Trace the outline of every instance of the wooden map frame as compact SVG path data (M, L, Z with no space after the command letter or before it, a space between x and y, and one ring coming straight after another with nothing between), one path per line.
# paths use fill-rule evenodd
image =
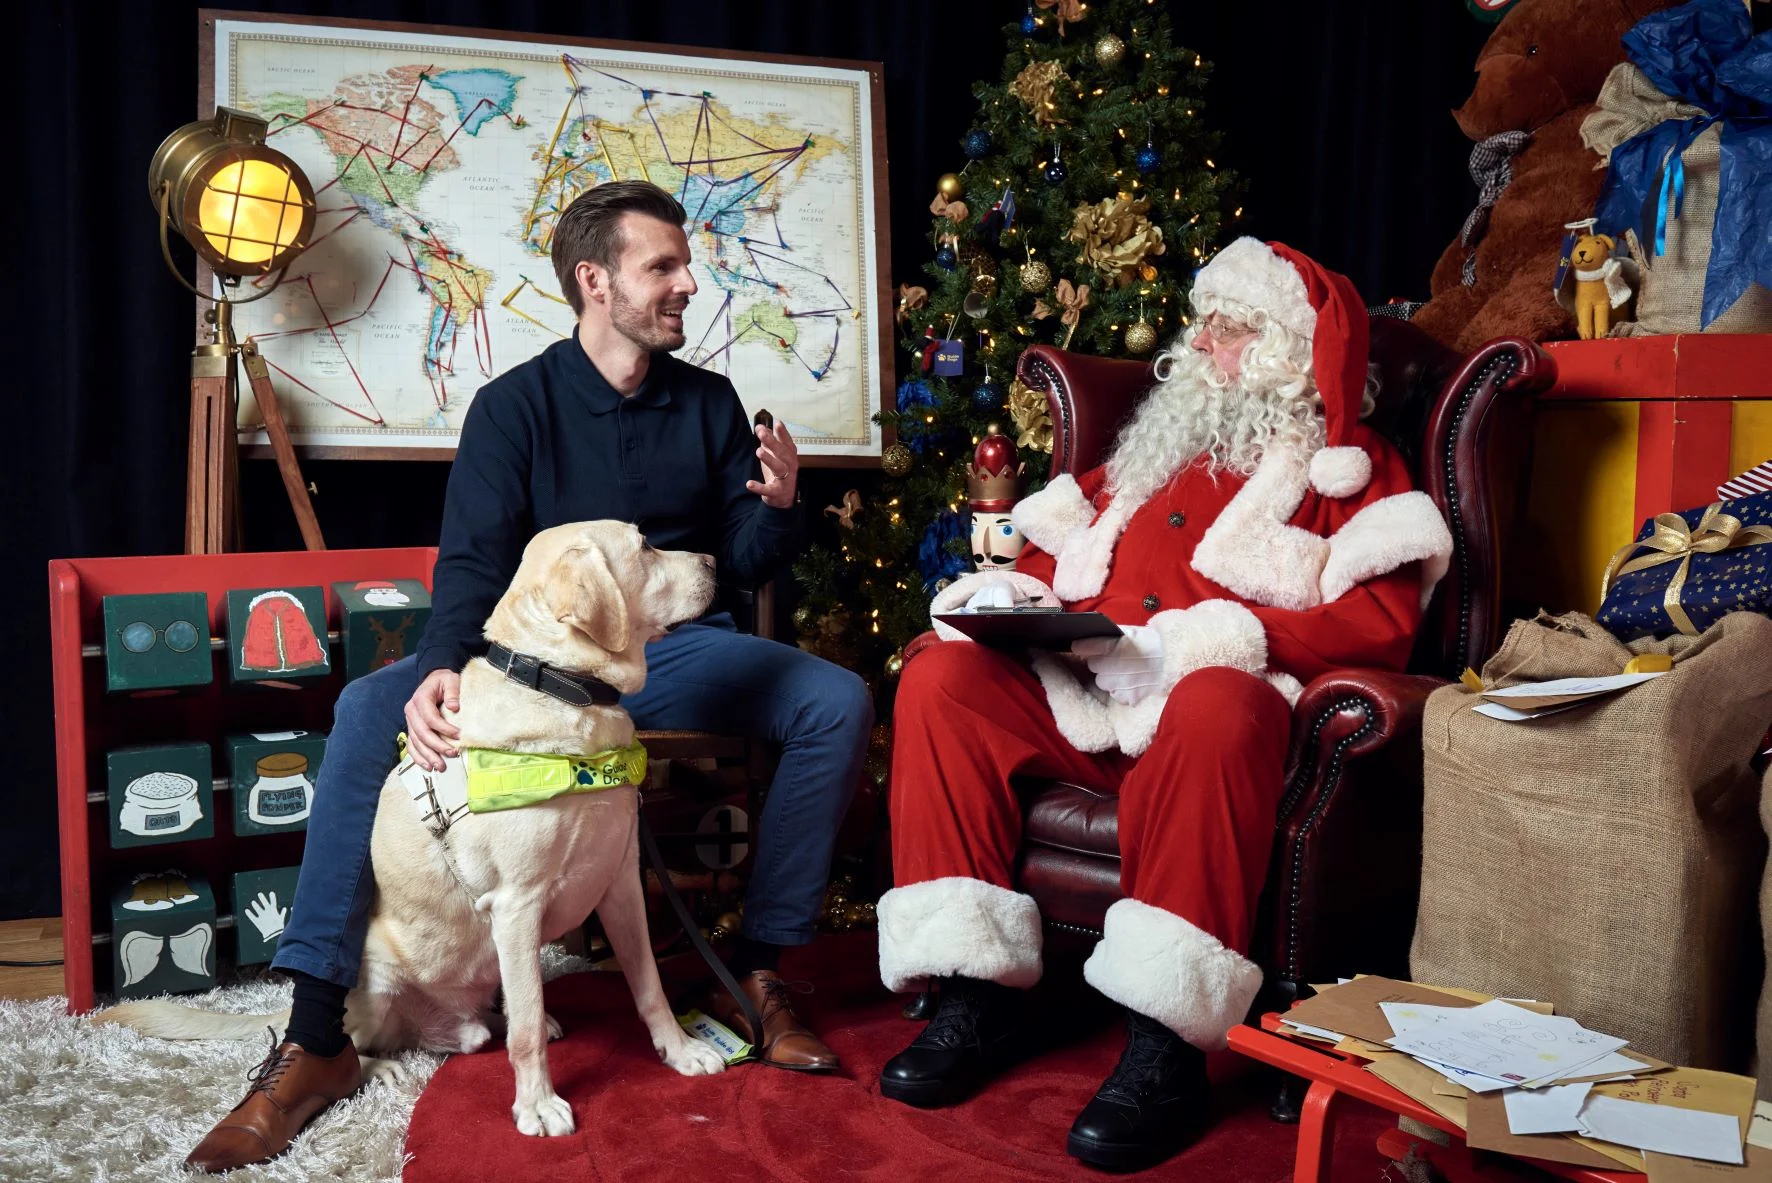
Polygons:
M869 84L876 293L875 349L880 375L879 407L891 406L896 385L892 287L889 271L891 257L883 64L876 62L520 32L458 26L379 21L323 16L199 9L198 117L207 119L215 110L216 21L351 28L419 36L445 36L532 43L538 42L584 49L666 54L744 62L830 68L866 72ZM410 460L453 460L455 447L407 447L297 443L300 455L314 459ZM880 456L801 455L802 467L839 469L878 468ZM242 454L258 459L274 455L268 444L241 444ZM195 321L199 340L209 339L203 315L209 302L198 300ZM208 268L198 265L198 287L210 291L214 280ZM880 444L882 451L896 439L890 424L881 425Z

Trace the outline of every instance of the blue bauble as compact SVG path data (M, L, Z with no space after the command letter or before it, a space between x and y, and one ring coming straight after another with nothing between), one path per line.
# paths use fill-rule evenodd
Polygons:
M968 132L962 140L963 153L972 160L982 159L991 152L993 145L992 135L988 129L975 129Z
M1038 32L1039 23L1030 5L1028 12L1021 18L1020 27L1022 32L1025 36L1032 37Z
M1043 175L1045 180L1051 185L1062 185L1068 177L1068 169L1061 161L1055 160L1045 168Z
M1137 168L1141 173L1151 173L1162 165L1162 156L1152 143L1148 143L1137 151L1134 162Z
M979 383L972 393L972 402L975 409L986 412L1002 409L1004 398L1003 387L988 378Z
M943 246L935 252L934 261L937 266L945 270L952 271L957 265L957 257L955 252L951 247Z

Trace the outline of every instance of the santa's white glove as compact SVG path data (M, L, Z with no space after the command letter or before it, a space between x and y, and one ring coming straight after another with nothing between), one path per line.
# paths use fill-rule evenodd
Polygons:
M985 580L979 588L968 600L965 606L966 610L975 610L981 608L1013 608L1020 604L1027 602L1027 597L1020 592L1012 581L999 577Z
M276 892L256 894L255 900L244 909L245 916L266 942L276 939L285 928L289 915L289 907L280 907Z
M1117 702L1126 705L1133 705L1161 689L1163 670L1163 648L1161 634L1152 626L1121 626L1123 636L1116 638L1090 638L1074 642L1071 652L1085 658L1098 686Z

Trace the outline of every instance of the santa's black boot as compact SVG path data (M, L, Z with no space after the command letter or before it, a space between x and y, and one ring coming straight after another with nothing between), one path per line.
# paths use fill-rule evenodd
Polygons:
M1126 1046L1115 1069L1074 1122L1067 1140L1067 1152L1085 1163L1108 1170L1127 1171L1140 1169L1168 1159L1196 1138L1206 1125L1211 1101L1204 1054L1157 1021L1129 1011Z
M964 1099L1005 1065L1022 1010L1021 991L985 981L961 977L942 978L935 1012L926 1028L909 1046L886 1063L879 1078L882 1096L924 1109L945 1106Z

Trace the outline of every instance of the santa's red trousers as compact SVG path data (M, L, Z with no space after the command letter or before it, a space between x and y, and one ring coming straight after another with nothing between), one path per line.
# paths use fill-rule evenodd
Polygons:
M896 700L891 799L895 885L900 887L946 877L966 877L1014 891L1013 870L1022 835L1022 808L1012 781L1022 777L1056 778L1099 793L1117 793L1122 892L1133 899L1180 917L1235 951L1246 954L1272 843L1292 713L1285 698L1264 680L1239 670L1217 666L1186 675L1170 694L1152 745L1139 757L1078 752L1058 733L1040 681L1016 659L971 642L953 641L930 645L907 663Z

